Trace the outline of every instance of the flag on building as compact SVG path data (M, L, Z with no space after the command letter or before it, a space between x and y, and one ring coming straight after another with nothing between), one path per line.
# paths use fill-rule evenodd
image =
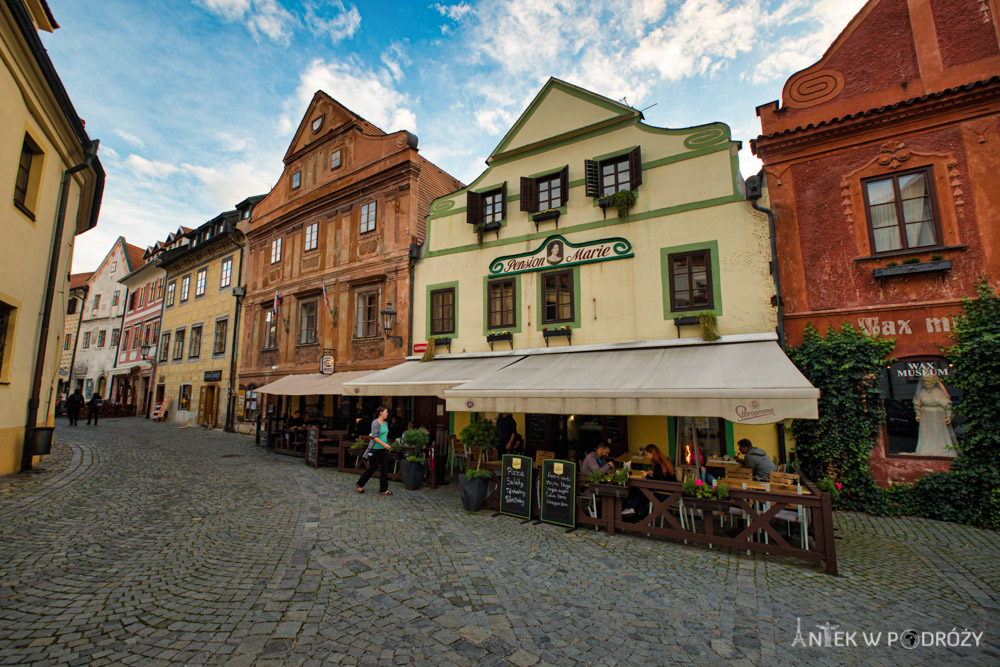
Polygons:
M272 320L277 321L281 300L277 290L276 289L272 310Z
M328 312L332 312L332 308L329 299L326 286L325 279L322 283L322 289L324 302L327 308Z

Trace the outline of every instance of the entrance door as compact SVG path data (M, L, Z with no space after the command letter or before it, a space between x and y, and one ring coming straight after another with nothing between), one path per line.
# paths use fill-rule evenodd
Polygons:
M218 396L218 385L204 385L200 391L200 399L198 413L198 424L216 427Z

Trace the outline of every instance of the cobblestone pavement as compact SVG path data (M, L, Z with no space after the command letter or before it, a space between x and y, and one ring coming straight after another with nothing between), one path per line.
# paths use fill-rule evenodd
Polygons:
M969 664L998 664L999 534L940 522L839 515L841 577L829 577L808 564L641 538L521 523L512 518L462 512L455 485L411 492L395 484L393 498L353 492L353 477L262 451L249 437L152 423L134 418L58 430L56 451L31 473L0 478L0 664L289 665L332 663L394 665L671 664L939 664L960 658ZM984 632L979 647L886 647L889 632L950 632ZM798 618L805 638L827 623L856 634L857 647L793 647ZM883 632L878 647L865 648L861 632Z

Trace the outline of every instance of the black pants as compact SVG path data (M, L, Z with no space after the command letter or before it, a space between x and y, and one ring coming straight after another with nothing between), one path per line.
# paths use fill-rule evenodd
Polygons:
M368 467L357 482L357 486L363 488L379 467L381 470L379 492L383 493L388 490L389 482L389 472L390 452L386 449L373 449L368 462Z
M100 409L98 408L89 408L88 411L87 421L87 425L90 425L92 418L95 426L98 424L98 421Z
M77 425L79 417L79 408L70 408L67 410L67 414L69 421L69 425Z

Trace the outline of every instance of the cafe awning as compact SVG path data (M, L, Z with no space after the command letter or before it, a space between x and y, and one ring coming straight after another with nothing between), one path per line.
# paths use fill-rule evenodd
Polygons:
M486 376L520 360L522 356L510 355L504 356L449 359L436 359L428 362L408 361L396 366L368 375L362 379L345 383L345 394L372 396L437 396L443 398L446 389Z
M325 374L317 373L290 375L258 388L254 391L267 394L304 396L313 395L338 395L344 393L343 383L371 374L371 371L345 371L331 374Z
M817 419L819 390L812 386L772 339L746 342L691 343L651 348L570 352L531 355L486 375L444 391L448 411L521 412L559 414L645 415L720 417L736 423L759 424L772 423L787 418Z

